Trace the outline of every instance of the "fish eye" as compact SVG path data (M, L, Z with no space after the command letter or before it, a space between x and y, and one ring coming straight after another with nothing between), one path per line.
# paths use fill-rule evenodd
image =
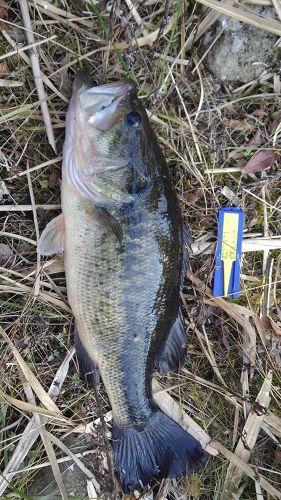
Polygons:
M131 111L127 116L127 123L132 127L136 128L140 125L141 121L141 116L138 112L134 111Z

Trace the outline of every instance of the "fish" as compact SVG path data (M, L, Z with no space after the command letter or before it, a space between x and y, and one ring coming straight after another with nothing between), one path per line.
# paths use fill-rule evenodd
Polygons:
M74 81L72 95L67 113L62 173L61 196L62 213L49 222L39 239L38 252L45 256L64 252L64 257L68 299L75 319L75 344L79 363L84 373L91 375L93 383L98 383L100 376L107 392L113 413L112 446L115 471L125 493L142 489L155 477L176 477L192 473L205 464L205 453L198 441L158 408L152 397L152 376L155 369L162 375L181 366L185 359L186 334L180 304L180 292L186 270L188 256L185 250L185 232L178 200L169 170L146 112L137 94L136 84L130 79L94 87L86 74L81 72Z

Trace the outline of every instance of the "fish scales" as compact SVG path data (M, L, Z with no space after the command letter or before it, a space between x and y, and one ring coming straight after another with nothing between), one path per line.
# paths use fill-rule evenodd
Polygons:
M150 383L150 377L153 366L149 366L148 356L151 340L151 332L155 331L157 322L161 321L158 309L157 296L163 296L160 289L165 287L159 244L155 238L159 229L158 213L152 213L149 218L147 212L142 206L136 208L136 214L130 214L131 225L126 223L127 215L121 213L120 222L123 214L123 240L121 245L114 234L108 235L108 230L99 221L99 216L87 202L68 195L63 204L67 206L65 221L66 227L66 241L65 264L69 271L67 275L67 284L69 300L75 317L80 338L98 365L103 380L106 385L116 421L121 425L129 424L137 411L136 419L143 421L142 408L150 416L151 410L147 404L147 394L146 385ZM129 417L125 411L128 405L128 384L132 385L137 392L133 396ZM170 271L174 277L179 274L177 261ZM162 307L163 321L167 321L165 303ZM75 233L70 229L77 227ZM165 233L169 232L168 226Z
M141 488L155 476L174 477L194 471L204 463L204 452L197 441L158 409L152 398L151 380L155 364L161 373L179 367L184 360L185 329L179 305L179 296L183 272L183 229L179 205L168 169L144 109L137 97L134 84L129 81L95 87L79 77L75 81L67 118L62 181L62 214L49 223L41 235L38 251L46 256L61 250L65 252L65 267L68 297L76 322L76 346L79 359L85 370L95 373L98 368L112 407L113 416L112 445L116 471L125 493Z

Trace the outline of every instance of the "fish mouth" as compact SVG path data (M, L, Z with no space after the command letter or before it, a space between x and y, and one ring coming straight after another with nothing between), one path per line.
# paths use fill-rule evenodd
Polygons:
M135 83L129 80L128 81L112 83L90 88L81 87L79 99L82 109L89 115L88 123L101 130L108 130L120 116L121 112L125 110L128 103L131 92L135 91Z

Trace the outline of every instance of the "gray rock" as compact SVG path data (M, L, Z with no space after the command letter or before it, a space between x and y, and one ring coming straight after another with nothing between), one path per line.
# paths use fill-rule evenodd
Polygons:
M105 458L104 447L97 446L96 442L93 444L91 437L80 435L76 436L70 435L63 441L73 453L82 453L88 450L94 450L95 452L87 455L81 459L85 466L90 470L97 481L100 485L102 494L99 498L102 499L118 498L112 493L114 489L108 469L104 466L105 462ZM33 479L32 483L28 483L27 493L29 498L33 500L60 500L61 496L50 466L40 469ZM68 496L74 500L88 500L87 483L87 477L75 463L68 461L60 465L63 483L67 492Z
M60 465L63 480L68 496L76 499L83 500L88 498L86 476L72 461ZM57 485L52 472L51 467L46 467L41 469L36 475L32 483L28 489L28 495L34 500L44 497L49 500L61 498ZM74 453L81 452L89 449L89 444L85 438L81 439L70 437L66 443ZM91 468L91 458L83 459L84 464ZM77 450L77 444L79 445Z
M218 80L222 81L246 83L259 77L264 70L277 63L280 65L280 48L275 45L278 37L261 29L253 27L247 24L226 16L221 16L213 29L205 34L202 48L204 53L219 34L223 28L223 33L215 43L206 56L205 60L210 70ZM265 9L256 8L255 10L265 16L271 18L275 18L274 10L269 8Z

